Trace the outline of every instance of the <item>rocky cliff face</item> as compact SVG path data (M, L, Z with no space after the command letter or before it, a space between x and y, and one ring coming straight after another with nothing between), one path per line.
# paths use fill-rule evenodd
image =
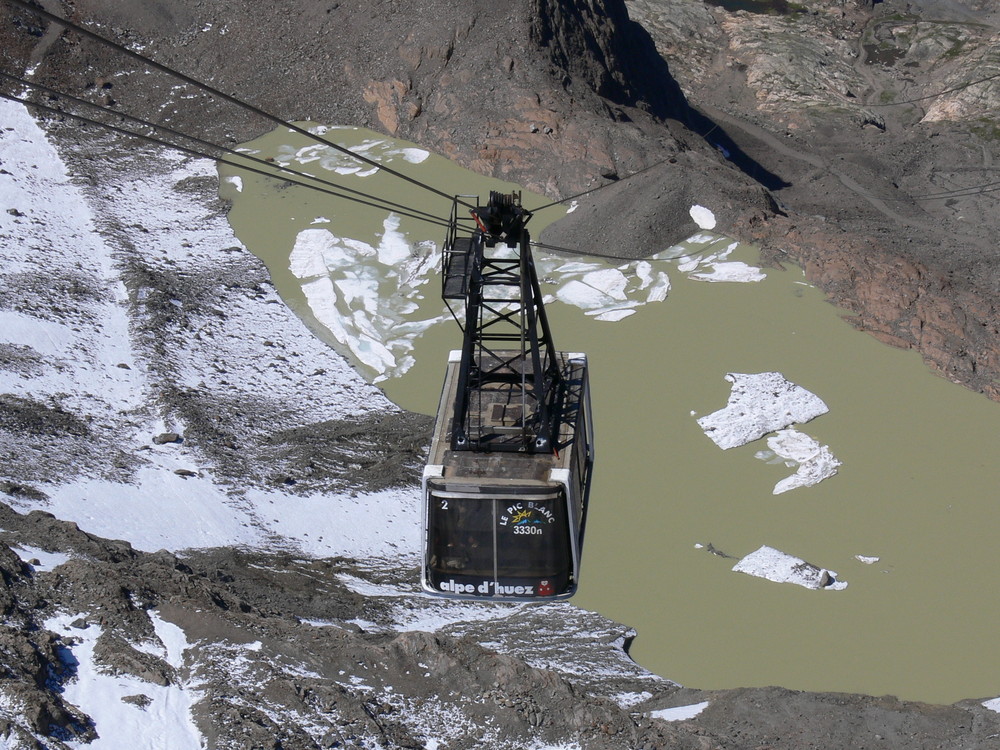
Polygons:
M156 58L286 118L358 123L422 143L475 169L554 195L569 195L648 168L656 185L627 195L636 183L592 195L590 206L546 239L586 251L635 256L652 252L693 229L682 206L694 196L716 208L721 226L804 266L836 302L858 313L857 323L888 341L920 350L933 368L974 389L997 398L998 317L993 301L1000 286L991 261L998 205L986 185L999 142L990 116L998 110L996 9L971 0L865 3L824 0L808 7L762 1L743 5L761 12L728 12L725 2L710 4L685 0L632 0L627 5L609 0L537 0L464 7L437 1L407 13L393 2L289 3L262 22L249 7L220 2L121 4L79 0L75 17L104 19L109 28ZM272 124L202 96L192 98L158 75L140 75L133 64L70 35L48 48L36 75L135 112L238 142ZM916 295L882 287L899 263L925 269ZM7 56L24 63L28 49L16 24L5 26Z
M630 11L649 29L692 104L701 109L760 165L785 183L771 191L783 215L735 217L736 234L761 241L769 258L793 261L838 304L854 312L853 323L891 344L920 351L929 365L951 379L995 399L999 397L1000 312L997 307L1000 278L995 269L995 238L1000 207L990 184L1000 141L990 123L1000 106L996 59L1000 43L1000 19L994 6L977 2L937 1L860 4L831 0L776 12L774 4L756 3L760 12L728 12L722 7L676 0L630 0Z
M127 39L142 43L150 56L286 118L364 125L425 144L478 170L550 191L579 189L603 171L629 172L646 165L662 149L659 142L665 135L656 117L685 109L676 88L659 76L667 69L642 28L630 22L621 3L554 3L523 0L504 4L476 3L460 8L440 0L405 9L391 0L350 0L322 5L296 0L262 21L254 9L211 0L203 3L110 5L99 0L76 3L76 19L102 18ZM197 107L181 107L168 82L156 76L133 77L134 64L69 34L69 44L54 46L37 75L72 83L75 90L92 93L98 76L122 109L170 118L175 125L242 140L273 126L243 112L199 98Z

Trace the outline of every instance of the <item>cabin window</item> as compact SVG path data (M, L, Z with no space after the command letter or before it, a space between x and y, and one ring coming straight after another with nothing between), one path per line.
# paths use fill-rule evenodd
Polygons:
M573 582L573 561L565 496L561 492L520 496L508 492L503 498L432 491L429 500L427 578L434 590L450 593L488 597L501 596L532 597L558 595L569 590Z

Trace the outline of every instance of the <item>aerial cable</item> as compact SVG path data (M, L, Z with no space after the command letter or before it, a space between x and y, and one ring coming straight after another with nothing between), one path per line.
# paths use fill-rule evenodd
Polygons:
M44 85L25 80L0 71L0 77L28 87L34 88L74 103L112 114L136 124L155 129L240 158L257 163L265 167L312 180L336 189L345 191L373 201L380 201L388 210L397 209L407 212L409 216L420 214L437 223L441 223L436 215L383 199L345 186L339 185L322 177L272 163L254 156L180 131L120 112L64 93ZM275 178L286 179L281 175L268 173ZM240 166L232 161L225 161L232 166ZM89 120L95 124L104 124L100 121ZM65 110L57 110L65 114ZM211 157L220 161L218 157Z
M579 198L631 178L637 176L666 162L673 157L667 157L661 160L630 174L625 177L618 180L613 180L609 182L587 190L541 206L529 210L533 213L558 205L565 202Z
M246 171L281 180L381 210L385 210L386 206L358 198L335 190L277 174L272 170L265 170L223 159L201 151L132 131L103 122L28 100L0 91L0 97L59 116L69 118L86 124L98 126L105 129L172 149L198 157L211 159ZM440 219L421 216L405 211L397 211L399 215L447 228L449 223ZM242 158L248 158L244 154L237 154Z
M983 192L993 192L985 189L1000 186L1000 182L996 181L962 188L955 188L934 193L928 193L917 196L913 196L913 200L929 200L953 197L961 197L965 195L971 195Z
M1000 183L996 182L991 182L980 185L976 185L965 188L957 188L950 192L933 194L913 197L913 200L939 200L951 198L969 197L986 193L995 192L1000 189Z
M325 139L293 123L284 120L264 110L142 55L120 44L23 0L6 0L10 3L52 22L56 23L110 47L140 62L203 90L228 102L248 110L280 126L285 127L314 141L330 147L371 166L377 167L392 175L431 192L450 201L456 200L455 196L446 193L416 179ZM475 208L469 204L459 201L464 206Z
M534 247L552 251L578 256L594 255L592 253L550 244L539 242L532 240L530 244ZM641 260L638 258L631 258L623 256L603 255L598 256L607 260L618 261L624 261L628 262L632 261Z
M936 98L940 96L967 88L977 84L989 81L1000 77L1000 72L992 75L953 87L936 93L912 99L897 102L881 103L865 104L864 107L884 107L901 105L914 103Z
M1000 190L1000 182L995 181L961 188L956 188L949 190L919 195L912 195L905 198L882 198L883 201L906 202L914 201L941 200L952 198L969 197Z

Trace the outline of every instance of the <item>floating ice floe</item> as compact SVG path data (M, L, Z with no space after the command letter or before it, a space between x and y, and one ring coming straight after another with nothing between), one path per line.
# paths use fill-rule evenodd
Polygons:
M786 465L798 467L793 475L782 480L775 485L773 493L777 495L792 489L814 485L836 474L841 462L833 456L828 446L824 446L811 437L794 429L782 429L766 441L773 454L784 460Z
M293 163L303 165L317 161L322 168L342 175L352 175L358 177L366 177L375 174L379 167L353 157L351 153L357 154L371 161L382 163L389 163L398 157L411 164L419 164L426 160L430 154L427 150L411 147L401 147L383 139L369 139L358 145L351 147L350 153L330 145L312 144L301 147L286 145L279 146L275 159L278 166L286 167Z
M665 272L655 270L649 261L639 261L612 268L599 261L565 261L559 257L542 257L535 260L539 276L545 282L559 285L554 294L554 299L581 309L589 316L599 321L612 322L620 320L633 314L643 305L663 301L670 290L670 280Z
M378 243L336 236L336 232L314 227L331 219L313 219L313 228L299 232L289 258L290 271L298 277L315 318L328 329L344 354L365 367L375 382L401 375L413 364L414 339L435 322L446 320L447 315L424 311L425 320L414 321L416 288L431 280L440 256L435 244L432 253L420 252L420 246L434 243L413 243L399 228L400 218L390 213ZM671 288L669 275L656 267L657 261L678 259L692 278L709 281L757 281L764 275L746 264L724 261L738 244L709 231L702 231L683 244L651 258L613 267L605 260L571 260L539 253L534 261L542 283L555 289L545 292L546 300L556 300L582 309L588 317L604 322L620 321L636 313L641 306L665 300ZM399 158L418 164L430 156L425 150L398 146L388 140L368 139L351 150L369 161L362 161L327 144L280 145L274 161L281 166L313 163L323 169L352 177L365 177L378 171L376 164ZM715 214L705 206L692 205L689 213L701 230L710 230L716 226ZM330 128L312 128L320 136Z
M880 557L876 556L869 556L859 554L855 555L855 559L867 565L875 564L880 561Z
M723 249L712 249L727 238L707 235L697 235L688 240L688 244L705 244L706 246L702 252L676 255L679 270L694 280L713 282L731 282L748 283L761 281L767 276L760 269L739 261L730 261L726 260L738 246L738 242L729 242Z
M781 583L792 583L811 589L823 589L840 590L847 587L847 583L837 581L835 572L822 568L768 546L764 545L757 550L745 556L731 570Z
M301 282L301 287L314 317L354 359L375 372L374 381L403 374L413 363L412 350L414 337L446 316L442 315L423 320L412 320L420 287L429 281L431 269L437 266L439 251L433 243L411 244L404 233L399 231L399 218L391 213L383 222L383 232L377 246L353 239L338 237L326 228L311 228L299 232L289 258L289 269Z
M733 385L726 407L696 420L706 435L722 448L727 449L747 444L768 434L796 424L805 423L829 410L826 404L816 395L786 379L778 371L754 374L729 373L725 376Z
M732 261L728 262L711 262L711 270L691 274L689 278L700 281L749 283L762 281L767 276L760 269L739 261Z

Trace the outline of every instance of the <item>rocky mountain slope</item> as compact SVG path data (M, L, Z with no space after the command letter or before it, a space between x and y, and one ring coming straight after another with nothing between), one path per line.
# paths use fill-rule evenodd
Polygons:
M1000 140L993 124L1000 104L1000 22L994 3L971 1L769 3L689 2L682 0L634 0L628 4L633 17L647 27L692 107L706 115L697 130L729 152L741 151L755 166L747 172L768 186L779 210L762 221L754 211L733 216L731 232L761 240L765 253L776 263L791 260L836 303L853 312L852 323L890 344L919 350L932 368L951 379L997 399L1000 279L996 270L996 156ZM733 5L753 10L725 11Z
M840 748L850 746L989 748L1000 733L997 714L976 700L945 708L862 696L797 694L776 688L702 693L648 673L626 658L631 630L569 605L472 607L415 597L416 476L429 424L399 411L313 338L278 300L263 269L227 230L210 166L50 120L41 141L15 110L4 110L0 172L3 263L0 422L2 656L0 742L9 747L134 747L138 737L168 737L169 747L349 747ZM993 15L968 3L814 3L783 14L732 12L690 0L622 3L543 0L471 5L297 1L266 12L249 2L80 0L47 6L286 118L366 125L418 141L480 170L562 195L619 180L591 196L551 240L620 255L641 255L691 231L687 195L710 196L726 228L762 240L774 260L793 259L880 337L921 348L956 380L995 394L996 278L989 265L990 193L917 203L911 194L975 186L990 169L996 141L978 118L996 110L988 96L956 88L953 106L882 113L872 99L917 99L976 63L989 76ZM235 144L271 126L3 5L0 52L4 69L129 111ZM923 14L977 9L976 23ZM816 63L788 66L782 54Z
M288 4L261 23L254 6L219 2L139 3L78 0L72 10L171 65L286 118L366 125L425 145L483 173L511 179L559 198L644 170L641 177L589 195L584 209L550 231L546 240L591 252L633 257L647 255L694 230L683 209L692 193L712 201L722 229L761 242L772 261L793 260L838 304L854 312L854 323L892 345L915 348L943 375L994 398L1000 396L1000 321L994 300L1000 287L994 262L995 192L989 187L998 140L992 121L998 105L996 8L984 0L813 1L806 6L770 0L638 0L634 2L568 3L537 0L462 9L438 1L407 11L394 0ZM37 76L130 111L236 142L273 124L144 71L128 60L70 35L70 43L43 45ZM26 45L15 33L10 50Z

